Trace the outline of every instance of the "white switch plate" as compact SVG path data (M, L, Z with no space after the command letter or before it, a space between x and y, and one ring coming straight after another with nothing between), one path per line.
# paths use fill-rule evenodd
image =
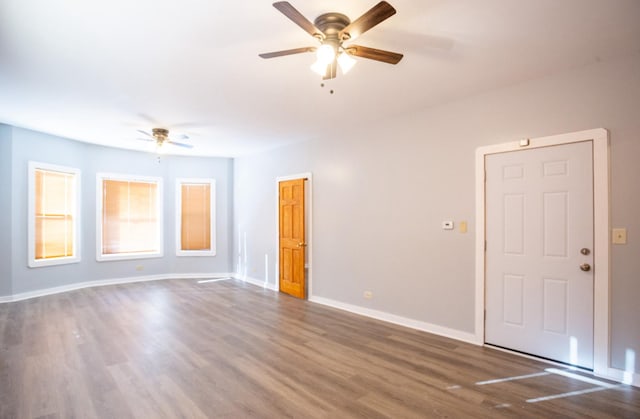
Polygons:
M442 224L442 229L447 230L452 230L454 227L454 222L452 221L443 221Z
M612 229L612 243L615 244L626 244L627 242L627 232L625 228L616 228Z

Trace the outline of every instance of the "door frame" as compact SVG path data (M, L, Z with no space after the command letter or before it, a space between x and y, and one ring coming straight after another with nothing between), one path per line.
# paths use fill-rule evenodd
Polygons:
M312 195L312 172L305 172L296 174L277 177L275 182L276 222L276 247L278 251L275 264L275 290L280 292L280 271L279 240L280 236L279 231L279 213L280 209L279 200L279 182L298 179L306 179L305 190L305 237L307 245L305 264L308 274L306 280L306 289L307 301L312 295Z
M594 129L558 135L516 141L480 147L476 151L476 226L475 319L475 340L480 345L485 345L485 281L486 263L485 256L486 224L485 177L485 156L491 154L545 147L588 141L593 141L594 253L594 323L593 362L595 375L609 376L610 336L609 326L610 308L610 257L609 234L610 227L609 204L609 133L605 128Z

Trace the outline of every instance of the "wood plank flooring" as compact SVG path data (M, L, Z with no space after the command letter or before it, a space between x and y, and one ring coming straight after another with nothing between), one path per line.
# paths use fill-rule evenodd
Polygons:
M0 305L0 418L284 418L422 418L499 417L640 418L640 390L616 383L594 384L546 371L551 365L350 314L254 287L234 280L199 284L194 280L171 280L93 288ZM512 380L483 383L508 377Z

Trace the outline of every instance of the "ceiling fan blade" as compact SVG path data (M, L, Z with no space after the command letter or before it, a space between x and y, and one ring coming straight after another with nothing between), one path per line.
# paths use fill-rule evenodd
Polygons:
M304 30L312 36L317 37L324 39L324 34L312 23L305 17L287 1L273 2L273 6Z
M189 148L190 149L194 147L193 145L189 144L182 143L169 140L166 142L169 143L169 144L185 148Z
M339 34L340 39L354 39L393 15L397 12L387 1L382 1L379 3L353 22L343 29Z
M193 122L184 122L172 124L170 124L171 129L183 129L198 128L202 127L207 124L203 122L191 121Z
M156 119L149 115L144 113L137 113L137 116L142 119L144 120L152 126L157 126L160 124L159 123Z
M151 138L153 138L152 134L146 131L139 129L136 131L147 136Z
M278 57L283 56L296 54L301 53L312 52L317 49L314 47L304 47L300 48L291 49L267 53L262 53L258 55L265 59Z
M171 136L176 139L186 140L190 138L188 135L184 134L179 134Z
M155 139L147 138L136 138L136 140L148 142L153 142L157 141Z
M390 64L396 64L403 58L403 54L367 47L362 46L358 45L350 45L347 47L345 47L346 52L351 55L374 60L384 62Z

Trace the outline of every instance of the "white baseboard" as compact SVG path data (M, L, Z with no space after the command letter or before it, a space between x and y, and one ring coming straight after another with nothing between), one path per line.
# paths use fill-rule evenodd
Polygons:
M5 303L18 301L71 291L85 288L102 286L151 281L173 279L202 279L226 277L234 277L233 273L183 273L181 274L164 274L122 278L108 279L89 281L44 289L32 291L5 296L0 297L0 303Z
M278 291L278 289L277 284L271 284L262 280L250 277L237 274L235 274L232 276L236 279L243 281L252 285L267 289L274 291Z
M626 384L631 385L635 387L640 387L640 374L633 372L628 372L619 369L608 367L605 375L597 374L597 376L620 382Z
M381 311L353 305L330 299L314 296L310 296L309 301L339 309L379 320L418 330L477 345L477 338L473 333L469 333L408 318Z

